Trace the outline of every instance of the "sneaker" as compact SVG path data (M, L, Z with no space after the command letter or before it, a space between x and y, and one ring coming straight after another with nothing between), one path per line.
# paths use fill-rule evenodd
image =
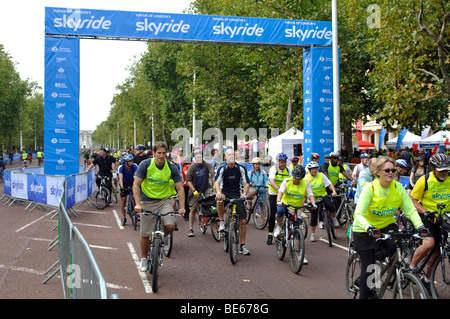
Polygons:
M308 263L308 259L307 261L306 257L304 257L303 264L307 265Z
M280 234L282 229L280 228L282 227L276 226L274 233L274 237L278 237Z
M190 229L188 232L188 237L194 237L194 233L193 229Z
M239 250L239 253L246 255L250 255L250 251L244 246L246 245L242 245Z
M266 242L267 245L271 245L272 244L273 236L272 234L269 234Z
M310 237L310 241L313 242L315 242L315 235L313 232Z
M335 218L333 218L334 223L334 227L337 228L341 227L340 226L339 221Z
M140 271L143 272L147 271L148 267L148 260L146 258L142 258L140 264Z
M431 296L432 294L431 292L430 281L427 282L424 277L420 279L422 280L421 281L423 285L426 289L429 295Z
M127 220L125 219L127 218L123 218L121 222L121 226L124 226L125 225Z
M318 226L319 226L320 229L324 229L324 225L323 221L320 221Z
M224 221L219 221L219 232L221 232L225 231L225 226Z

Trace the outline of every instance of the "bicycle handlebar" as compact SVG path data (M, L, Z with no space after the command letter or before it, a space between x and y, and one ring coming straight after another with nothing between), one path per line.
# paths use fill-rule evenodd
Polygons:
M140 213L136 213L139 214L145 215L147 216L152 215L161 217L169 215L177 215L178 213L179 212L174 212L160 213L156 213L149 211L144 211Z
M295 210L299 210L305 208L309 209L313 208L313 205L309 204L308 204L301 206L295 206L285 203L283 203L284 208L285 207L289 207Z

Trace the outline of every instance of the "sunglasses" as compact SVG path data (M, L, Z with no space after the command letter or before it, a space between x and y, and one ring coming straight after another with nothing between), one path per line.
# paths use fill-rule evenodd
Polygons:
M394 167L393 169L389 169L383 170L384 172L388 173L392 172L390 173L395 173L397 171Z

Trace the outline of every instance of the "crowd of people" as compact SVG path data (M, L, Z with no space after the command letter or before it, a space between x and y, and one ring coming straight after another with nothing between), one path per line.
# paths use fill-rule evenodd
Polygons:
M310 241L315 242L316 226L323 227L320 211L325 207L330 213L336 227L340 227L335 213L339 203L338 186L342 180L356 188L354 221L353 228L355 247L361 257L360 298L369 298L370 288L365 280L371 275L370 266L375 263L377 247L381 245L375 240L383 232L397 228L396 217L401 210L425 239L410 264L413 272L420 260L435 245L435 235L439 232L434 223L438 203L450 204L449 158L444 154L415 153L408 149L403 150L398 157L390 153L359 153L359 162L351 169L344 152L327 154L323 163L319 165L320 156L316 153L311 153L311 162L302 165L299 157L295 156L289 159L285 153L278 153L274 162L269 157L263 160L258 157L252 158L251 165L239 161L239 153L231 149L226 149L224 162L206 162L200 149L185 156L181 148L174 159L166 143L157 142L149 153L141 144L131 152L115 152L102 148L89 161L88 171L98 165L98 175L112 176L117 171L122 201L122 225L126 225L126 197L132 189L136 212L147 210L164 213L176 210L172 195L178 195L178 212L189 224L188 237L194 237L193 225L199 207L200 193L206 197L215 196L219 221L219 231L224 231L224 198L245 198L247 202L238 201L236 210L240 216L240 254L251 255L246 243L246 210L258 192L261 199L269 201L267 246L280 234L281 219L286 212L295 213L285 205L300 206L307 201L312 205L310 211ZM150 235L155 226L155 217L142 215L140 227L141 261L140 270L145 271L148 266L147 253ZM165 236L177 229L174 216L164 216L163 221ZM392 241L382 241L385 250L391 253L395 246ZM449 196L440 196L438 201L433 195L437 192L445 192ZM424 284L429 285L425 276Z

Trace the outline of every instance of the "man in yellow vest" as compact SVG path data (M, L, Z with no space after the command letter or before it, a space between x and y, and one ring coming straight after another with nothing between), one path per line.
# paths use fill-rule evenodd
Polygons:
M291 171L286 165L287 159L287 155L283 153L280 153L276 155L277 165L272 166L269 171L269 202L270 212L268 224L268 238L266 242L267 246L272 244L274 227L275 227L275 217L277 209L277 202L278 190L282 182L287 178L291 177Z
M22 159L24 163L24 167L27 167L28 155L24 150L22 154Z
M438 154L431 157L429 161L431 172L419 178L414 187L410 195L413 203L419 214L425 227L428 228L429 234L422 242L422 245L417 248L414 254L410 267L414 271L419 261L424 258L429 251L434 247L436 240L439 240L441 231L434 218L438 216L439 211L437 204L442 203L446 205L446 210L450 209L450 178L449 173L450 167L449 158L444 154ZM427 265L426 276L424 279L425 285L429 287L429 279L433 262L439 253L439 250L436 250Z
M39 152L38 150L36 156L38 160L38 166L41 166L42 164L43 159L43 155L42 151L39 150Z
M140 162L135 177L133 185L133 196L136 204L134 209L138 213L145 211L165 213L174 211L170 197L173 191L171 187L172 179L178 193L179 201L179 206L178 215L185 215L185 198L182 178L176 166L172 165L167 161L166 156L168 149L167 145L163 142L157 142L153 147L154 157ZM140 271L146 271L148 267L147 255L149 244L149 239L156 226L156 216L150 215L141 215L140 224L140 245L142 257L140 267ZM166 236L170 234L174 231L176 222L175 216L169 215L162 217L162 224L164 227L164 235Z
M313 243L315 240L315 232L318 220L319 210L322 209L324 204L333 219L335 226L339 224L336 218L336 209L331 199L326 192L328 187L331 191L331 196L337 196L336 190L330 180L322 173L318 171L319 165L315 162L310 162L307 166L308 171L309 171L306 175L306 179L310 184L313 194L315 198L322 197L322 201L323 205L319 204L319 209L314 210L311 210L311 216L310 223L311 235L310 239Z

